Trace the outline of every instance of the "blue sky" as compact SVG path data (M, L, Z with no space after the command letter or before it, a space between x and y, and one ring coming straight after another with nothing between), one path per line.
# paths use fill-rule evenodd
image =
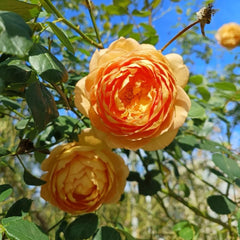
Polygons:
M193 72L197 71L202 74L208 70L217 69L222 70L224 65L231 63L236 52L239 52L239 48L229 51L219 46L217 42L214 37L215 31L224 24L230 22L236 22L240 24L240 0L215 0L214 4L214 8L219 10L212 18L211 24L206 25L205 30L207 37L214 40L214 42L211 46L215 54L218 54L211 60L210 64L201 63L197 66L191 66ZM162 7L159 12L159 17L157 14L154 18L153 25L158 32L160 37L157 45L155 46L159 49L175 35L181 28L174 28L172 27L180 21L187 25L190 23L186 21L185 15L189 8L191 8L193 13L199 11L204 5L205 0L201 0L189 1L181 0L175 3L169 0L162 0ZM102 3L108 5L113 2L109 0L93 0L94 5L99 5ZM175 46L173 42L164 52L165 54L172 51ZM179 6L181 7L184 13L180 14L176 13L176 7ZM160 17L164 11L167 12L161 17ZM190 6L186 6L186 3L190 3ZM140 5L143 1L139 1ZM141 20L136 18L136 21ZM179 51L175 48L176 52Z

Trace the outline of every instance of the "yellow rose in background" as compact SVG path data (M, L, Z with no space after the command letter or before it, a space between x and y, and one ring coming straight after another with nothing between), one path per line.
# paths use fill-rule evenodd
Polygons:
M98 137L105 140L109 147L116 148L123 148L135 150L141 148L148 150L154 150L161 149L170 144L176 135L180 126L182 126L187 116L190 106L190 99L183 89L187 82L189 77L189 72L187 68L183 63L182 57L177 54L169 54L165 56L151 45L147 44L140 44L133 39L121 38L114 42L106 49L98 50L94 53L90 62L89 74L78 82L75 89L75 104L79 111L90 119L95 132Z
M122 158L118 155L112 152L102 141L98 139L92 134L91 130L87 129L79 136L79 142L68 143L63 145L58 146L52 150L48 158L43 161L42 166L42 170L48 172L41 178L47 182L41 188L41 196L42 198L66 212L73 214L80 214L94 211L99 208L102 204L113 203L118 202L124 189L129 171Z
M232 22L230 23L224 24L223 26L219 28L215 36L220 45L227 48L228 49L232 49L240 45L240 25L236 23Z

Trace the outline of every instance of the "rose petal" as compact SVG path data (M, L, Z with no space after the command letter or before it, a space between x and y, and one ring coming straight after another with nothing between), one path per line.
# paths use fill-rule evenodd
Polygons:
M123 148L135 151L136 150L143 147L149 140L147 139L140 139L137 141L127 140L126 138L118 136L113 135L109 133L106 133L98 129L93 127L93 129L97 136L101 139L108 139L105 141L108 147L113 149L114 148Z
M129 170L127 166L124 163L123 159L119 156L113 155L111 151L105 150L107 151L107 155L110 156L112 155L113 160L112 163L114 171L115 176L112 185L111 189L107 195L105 196L104 203L116 203L119 201L123 191L124 191L125 185L125 180L128 176L129 174Z
M90 66L89 68L90 72L94 71L97 68L104 64L108 63L117 58L120 58L121 56L125 56L131 52L142 51L144 54L146 51L153 51L153 54L157 52L155 47L153 45L147 44L140 44L135 40L130 38L126 39L122 37L121 38L112 43L107 49L96 50L94 53L90 62Z
M80 135L79 136L79 142L77 142L81 145L89 145L94 147L94 149L101 149L105 147L106 146L99 138L95 137L92 129L91 128L87 128L87 129L82 130Z
M176 78L176 84L184 88L186 85L188 81L189 77L189 71L186 65L184 65L182 57L180 55L173 53L171 54L169 54L165 55L165 56L169 62L171 68Z
M110 44L110 46L108 48L109 50L122 49L125 51L134 51L134 49L138 48L140 44L134 39L130 38L126 39L124 37L120 37L119 39Z
M85 86L86 77L84 77L84 78L78 81L78 83L77 83L74 91L75 95L75 105L81 113L87 117L88 117L88 112L90 108L90 103L88 98L86 97Z
M190 99L183 89L181 87L177 86L177 93L175 105L175 116L173 120L173 128L175 129L181 127L185 121L185 120L187 116L191 106L191 102Z
M143 149L147 151L154 151L160 149L162 149L169 145L173 140L177 134L178 130L179 129L174 129L176 130L170 130L167 132L159 136L152 139L145 145L144 145Z

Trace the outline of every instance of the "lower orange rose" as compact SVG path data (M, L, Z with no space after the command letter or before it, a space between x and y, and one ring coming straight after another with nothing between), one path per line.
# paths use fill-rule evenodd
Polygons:
M183 63L182 57L177 54L169 54L165 56L151 45L147 44L140 44L133 39L121 38L114 42L106 49L94 52L90 64L90 71L88 75L77 83L75 90L75 105L80 111L90 119L94 130L97 136L105 140L109 147L116 148L123 148L135 150L141 148L148 150L154 150L161 149L170 144L176 135L180 126L182 126L187 116L190 106L190 99L183 89L188 80L189 72L187 68Z
M102 204L109 203L115 203L119 200L124 189L129 171L122 158L118 155L114 153L109 149L98 139L91 134L91 130L85 130L79 137L79 142L68 143L63 145L58 146L51 152L49 157L42 162L42 170L48 172L41 178L47 182L41 188L41 196L42 198L66 212L74 214L80 214L94 211L99 208Z

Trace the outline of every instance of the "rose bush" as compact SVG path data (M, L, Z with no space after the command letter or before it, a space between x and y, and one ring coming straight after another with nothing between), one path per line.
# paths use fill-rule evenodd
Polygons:
M64 211L74 214L78 214L91 212L97 209L103 204L118 202L124 189L129 171L122 158L118 155L114 153L100 140L95 137L89 129L83 132L79 137L79 142L74 142L60 145L53 149L48 158L43 161L41 169L48 172L41 177L47 182L41 188L41 197Z
M95 51L90 62L89 74L78 82L75 89L75 104L81 113L90 118L94 130L97 136L103 139L106 139L109 146L115 148L123 148L135 150L141 148L148 150L154 150L161 149L170 144L176 135L180 126L182 126L187 116L190 106L190 99L183 89L188 80L189 72L187 68L183 63L182 57L177 54L169 54L165 56L151 45L147 44L140 44L133 39L121 38L114 42L106 49Z
M227 48L228 49L232 49L240 45L240 25L236 23L232 22L230 23L225 24L219 28L215 36L220 45Z

